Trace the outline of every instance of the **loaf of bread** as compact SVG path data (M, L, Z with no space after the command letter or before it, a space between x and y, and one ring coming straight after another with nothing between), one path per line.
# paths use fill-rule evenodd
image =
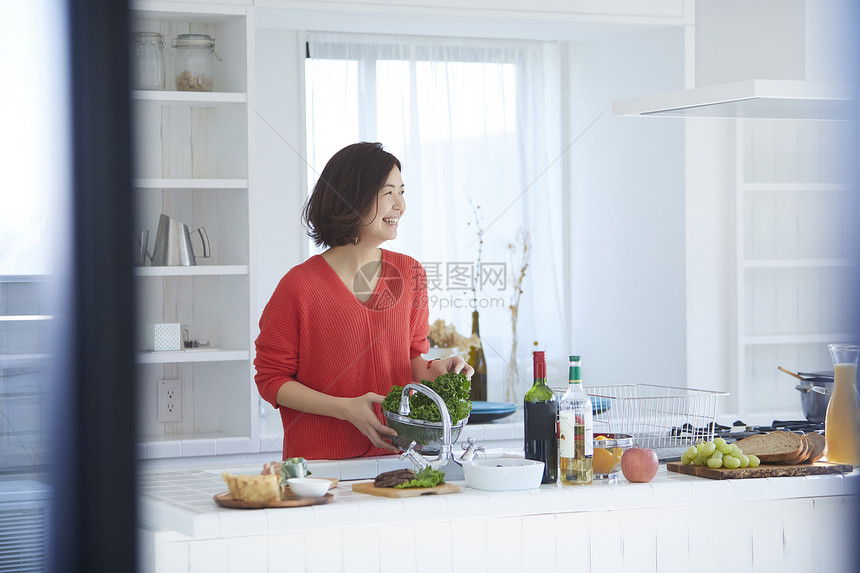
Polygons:
M826 444L825 437L816 432L809 432L806 436L812 447L811 451L807 459L808 463L814 463L820 460L824 455L826 451Z
M275 501L281 499L281 490L278 476L270 474L266 475L233 475L229 473L223 473L222 476L228 486L228 490L233 500L238 501L249 501L258 502Z
M788 465L792 465L804 463L806 461L811 450L811 445L809 441L804 434L797 434L801 437L802 448L799 454L794 458L783 463Z
M808 439L807 435L803 434L802 437L804 444L804 449L803 456L799 463L803 463L808 461L812 451L813 446L811 441Z
M796 463L805 449L803 440L800 435L789 432L775 431L766 434L756 435L740 440L736 444L744 454L757 456L762 463L776 463L789 464Z

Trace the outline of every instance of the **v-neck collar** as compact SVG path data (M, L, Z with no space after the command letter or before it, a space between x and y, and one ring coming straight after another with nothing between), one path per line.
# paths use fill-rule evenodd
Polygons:
M373 289L370 296L366 301L362 301L341 279L341 278L324 257L320 253L314 256L318 257L322 264L337 284L336 288L341 288L358 304L365 308L371 308L372 301L378 296L378 292L382 285L385 273L387 254L385 249L380 249L381 253L381 257L379 261L380 265L380 274Z

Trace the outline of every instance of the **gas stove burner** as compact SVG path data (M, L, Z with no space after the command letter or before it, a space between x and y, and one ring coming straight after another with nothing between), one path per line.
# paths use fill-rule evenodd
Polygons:
M670 435L673 437L691 435L695 437L705 437L714 434L718 435L722 432L729 430L728 426L723 426L714 422L710 422L705 427L694 427L689 423L685 423L680 426L671 428Z
M774 420L771 425L748 425L739 420L733 423L733 431L731 432L731 436L740 438L757 434L761 434L776 431L803 432L810 432L814 431L823 433L824 429L824 422L810 422L806 420L798 420L790 421ZM741 431L734 430L736 427L743 427Z
M824 431L824 422L810 422L806 420L800 421L786 421L774 420L771 426L774 430L803 431L801 432L820 431Z
M824 434L824 422L810 422L805 420L799 421L788 421L774 420L771 425L764 425L756 426L750 425L740 420L736 420L731 427L712 422L703 427L695 427L691 424L687 423L671 428L670 435L674 437L692 437L693 441L706 439L710 436L723 438L730 443L745 438L774 431L802 432L806 433L814 431Z

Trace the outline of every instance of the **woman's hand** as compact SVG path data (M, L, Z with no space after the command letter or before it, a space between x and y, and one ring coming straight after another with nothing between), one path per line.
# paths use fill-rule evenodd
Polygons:
M470 379L474 373L473 367L468 364L462 356L458 355L443 359L435 359L428 364L428 371L429 379L432 380L441 375L449 372L458 373L462 372L466 377Z
M294 380L289 380L280 387L277 400L280 404L299 411L331 417L349 422L371 441L374 446L395 452L400 451L392 444L384 439L392 437L397 435L396 431L382 423L377 416L373 405L383 403L384 396L371 392L353 398L332 396L309 388Z
M384 396L371 392L354 398L343 398L343 409L341 418L351 423L377 447L389 450L393 452L399 452L398 448L383 438L396 436L397 432L393 429L380 422L374 410L374 404L382 404Z

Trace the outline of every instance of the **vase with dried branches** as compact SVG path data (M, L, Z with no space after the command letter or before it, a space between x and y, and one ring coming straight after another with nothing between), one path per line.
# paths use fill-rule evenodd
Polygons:
M520 229L514 242L507 245L511 255L511 269L512 291L509 309L511 316L512 338L510 359L506 378L505 401L515 403L521 398L516 392L516 383L519 376L517 368L517 325L519 308L523 292L522 287L528 267L531 250L530 235L528 231Z

